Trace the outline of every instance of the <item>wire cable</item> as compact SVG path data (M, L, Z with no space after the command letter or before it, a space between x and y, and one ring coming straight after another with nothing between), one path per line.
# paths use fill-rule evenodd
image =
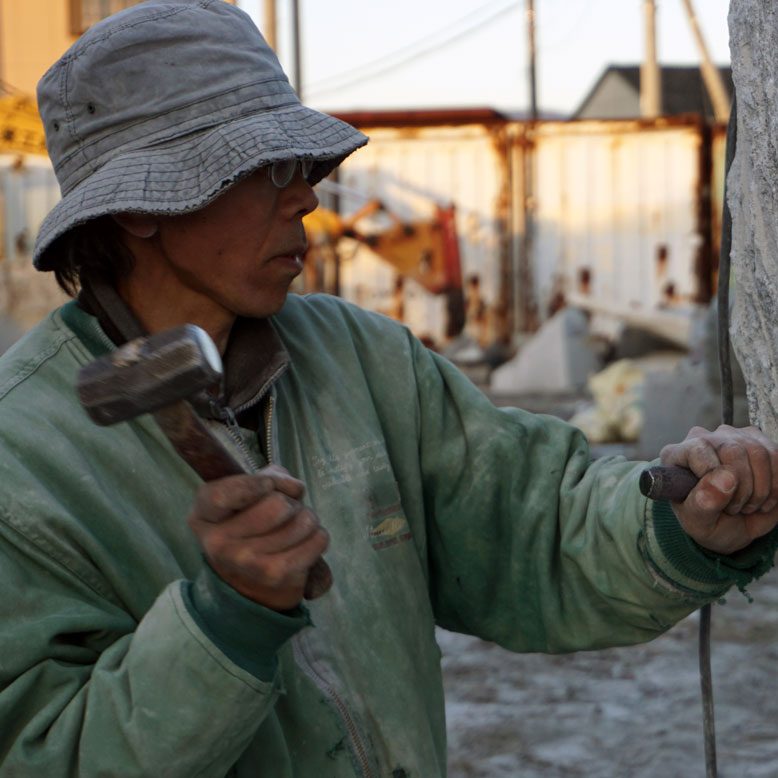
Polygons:
M564 8L568 22L563 32L550 40L544 37L545 30L552 27L556 28L558 23L556 19L551 18L543 22L542 17L538 24L538 35L540 42L540 46L544 52L559 48L568 44L572 37L581 38L583 32L596 15L597 7L602 0L582 0L579 13L571 20L568 6Z
M387 60L393 60L397 57L412 53L419 47L434 45L435 40L441 36L489 10L490 6L502 6L506 5L506 0L491 0L442 28L438 29L396 49L386 53L355 68L350 66L348 70L321 78L317 81L312 82L311 87L323 87L330 82L353 78L354 70L383 66Z
M721 390L722 424L732 425L734 418L734 392L731 359L729 325L729 304L732 234L732 221L727 199L727 178L736 152L737 102L733 98L726 139L724 196L718 282L717 288L718 350ZM714 704L711 664L711 632L712 606L708 604L701 608L698 651L703 715L703 726L706 778L718 778L717 765Z
M305 92L310 96L317 96L346 88L378 77L418 59L438 52L454 43L479 31L503 16L521 10L514 0L507 3L503 0L492 13L462 29L450 31L452 27L457 27L476 14L481 15L494 2L487 5L455 22L446 29L437 31L433 34L363 65L353 68L346 72L327 77L311 84Z

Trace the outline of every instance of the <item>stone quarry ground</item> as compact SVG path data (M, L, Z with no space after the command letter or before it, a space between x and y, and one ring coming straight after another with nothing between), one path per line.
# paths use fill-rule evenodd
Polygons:
M450 778L600 778L692 778L705 775L697 651L698 615L694 614L648 645L560 656L516 655L471 637L440 631L447 700ZM751 585L752 604L737 592L729 594L724 605L714 605L712 655L719 778L776 778L778 771L778 570Z
M705 773L697 647L699 615L694 614L661 637L646 645L561 656L516 655L471 637L439 631L447 698L450 778L703 778ZM719 776L723 778L778 778L778 569L751 586L752 603L736 591L729 594L724 605L714 605L712 653Z

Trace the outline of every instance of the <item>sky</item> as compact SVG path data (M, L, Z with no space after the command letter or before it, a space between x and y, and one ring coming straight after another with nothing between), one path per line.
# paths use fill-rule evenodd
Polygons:
M327 112L358 109L455 107L490 107L507 111L527 110L529 102L525 0L300 0L304 102ZM644 52L643 0L535 0L538 104L541 110L566 114L575 110L608 64L639 64ZM699 55L680 0L657 0L658 59L664 64L698 64ZM714 63L729 64L727 20L729 0L694 0L695 10ZM291 0L277 0L278 54L292 80ZM251 14L261 29L263 0L238 0L238 4Z

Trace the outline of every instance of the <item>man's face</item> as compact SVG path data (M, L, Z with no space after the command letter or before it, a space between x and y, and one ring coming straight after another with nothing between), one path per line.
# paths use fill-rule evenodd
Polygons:
M136 264L129 281L156 298L160 287L164 287L164 304L180 311L185 320L230 318L236 316L265 317L276 313L283 305L291 282L301 271L306 239L301 219L318 205L318 199L298 170L288 187L280 189L273 184L266 168L262 168L232 187L210 204L195 212L156 219L157 231L136 254Z

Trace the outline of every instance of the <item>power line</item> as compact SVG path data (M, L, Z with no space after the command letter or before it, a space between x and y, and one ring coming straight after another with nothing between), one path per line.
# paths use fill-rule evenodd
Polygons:
M361 82L373 79L389 71L403 66L414 60L437 52L457 41L476 32L510 12L515 12L520 9L515 0L499 0L485 5L449 25L445 28L372 61L339 74L328 77L312 84L307 91L308 96L316 96L345 88ZM462 29L450 31L476 16L480 16L492 6L497 6L492 13Z
M549 20L545 20L541 17L538 24L539 30L539 37L544 53L568 43L573 36L579 37L584 30L596 15L595 11L600 4L600 0L580 0L580 11L567 26L563 33L550 40L544 38L545 29L553 26ZM564 11L569 12L569 8L565 7Z
M374 60L369 61L356 68L351 67L346 71L324 77L312 83L312 87L322 87L329 82L352 78L355 70L361 70L365 68L381 67L388 60L393 60L398 57L403 57L405 54L427 45L434 45L432 41L451 30L467 22L474 17L477 17L488 10L490 6L504 6L507 0L491 0L444 27L402 46L395 50L382 55Z

